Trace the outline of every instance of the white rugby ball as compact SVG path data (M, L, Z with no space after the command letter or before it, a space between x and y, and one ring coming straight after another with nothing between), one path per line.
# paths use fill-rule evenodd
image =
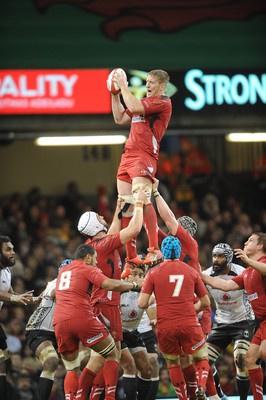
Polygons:
M124 70L120 68L114 68L116 69L112 70L108 77L107 82L107 88L112 94L116 94L120 93L121 90L117 83L114 80L116 73L118 72L124 75L127 80L127 76Z

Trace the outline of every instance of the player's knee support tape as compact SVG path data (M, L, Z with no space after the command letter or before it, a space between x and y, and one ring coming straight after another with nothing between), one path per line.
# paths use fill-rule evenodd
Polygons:
M206 344L206 342L204 346L203 346L197 351L193 354L192 355L193 359L208 359L208 348Z
M44 364L46 360L53 357L58 359L58 355L56 351L53 346L47 346L47 347L41 350L39 357L38 357L41 363Z
M248 371L246 367L245 361L245 357L247 352L250 345L250 342L246 340L240 340L242 339L236 341L234 345L234 360L235 362L237 375L240 377L247 377L248 375Z
M214 347L209 343L207 343L208 356L210 363L210 364L214 364L218 358L220 354L220 352Z
M80 366L79 355L74 359L75 360L70 361L63 358L62 359L65 367L67 371L71 371L76 368Z
M2 350L1 348L0 351L0 358L4 358L4 359L6 362L9 358L10 360L10 354L8 349Z

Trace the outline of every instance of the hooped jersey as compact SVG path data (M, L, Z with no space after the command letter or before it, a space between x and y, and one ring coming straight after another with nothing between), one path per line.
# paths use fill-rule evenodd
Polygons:
M11 288L11 272L9 268L7 267L5 268L1 268L0 271L0 289L5 292L9 292L9 291ZM2 301L0 301L0 309L1 311L4 302Z
M120 238L120 233L118 233L107 235L99 239L88 239L85 243L94 247L97 253L97 267L101 270L103 274L109 278L121 280L121 272L122 264L120 256L118 249L122 246ZM99 287L92 287L91 302L93 306L104 303L110 305L119 306L120 302L120 292L108 291Z
M244 289L242 290L231 291L225 292L221 290L212 288L211 286L207 285L207 288L214 300L216 305L215 320L216 323L232 324L238 322L246 320L253 320L255 316L249 301L247 293ZM246 270L241 266L237 264L232 263L231 268L228 274L216 274L212 266L202 273L210 276L214 276L226 280L230 280L237 276L242 274L242 272Z
M159 154L160 143L168 126L172 112L172 106L170 98L166 96L154 96L152 97L146 97L141 100L145 110L145 115L140 115L132 114L127 108L126 112L131 118L131 126L130 133L125 145L125 152L130 151L131 154L136 152L139 156L140 151L148 153L158 160Z
M55 303L55 298L53 295L51 298L51 293L55 290L56 284L56 278L54 280L48 283L42 295L43 299L36 309L30 317L26 326L26 331L37 330L54 331L53 326L53 319Z

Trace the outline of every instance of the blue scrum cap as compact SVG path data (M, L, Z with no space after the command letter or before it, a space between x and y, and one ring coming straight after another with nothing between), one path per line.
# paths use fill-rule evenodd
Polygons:
M162 242L161 249L163 258L166 259L179 259L181 251L181 244L178 238L171 236L167 236Z
M60 271L60 269L67 265L71 264L73 261L73 259L65 259L60 265L58 268L58 271Z

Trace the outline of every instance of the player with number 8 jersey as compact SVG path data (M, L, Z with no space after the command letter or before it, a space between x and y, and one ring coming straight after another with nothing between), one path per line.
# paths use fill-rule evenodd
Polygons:
M141 188L137 195L135 213L129 225L125 228L121 230L121 219L118 219L122 204L121 199L118 199L114 217L111 225L107 233L107 224L103 216L91 211L84 213L80 218L78 225L79 232L88 237L85 243L94 247L97 253L98 268L109 278L121 279L121 262L120 255L118 250L141 231L143 220L143 206L147 196ZM110 292L94 285L91 292L91 301L95 313L106 326L113 337L120 352L121 347L120 341L123 337L120 307L120 293ZM103 369L98 374L94 381L90 396L94 400L98 400L104 389L104 382ZM103 358L96 353L92 352L87 368L97 364L100 366L103 362ZM84 378L84 388L86 383Z

